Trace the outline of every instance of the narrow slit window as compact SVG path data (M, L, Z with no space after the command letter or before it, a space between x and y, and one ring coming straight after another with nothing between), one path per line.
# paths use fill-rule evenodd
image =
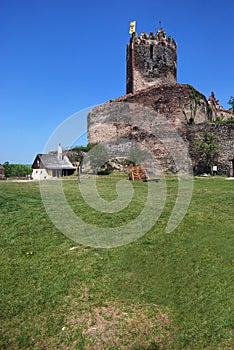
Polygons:
M150 58L153 59L153 45L150 45Z

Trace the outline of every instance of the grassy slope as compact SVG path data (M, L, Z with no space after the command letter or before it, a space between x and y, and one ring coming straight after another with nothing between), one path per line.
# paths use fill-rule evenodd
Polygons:
M195 179L193 198L188 211L181 225L171 235L164 232L169 215L174 203L177 186L177 181L167 180L168 192L167 203L157 225L141 239L129 245L113 249L95 249L78 245L59 233L47 217L41 201L38 183L0 183L1 261L1 326L0 349L7 349L155 349L233 349L233 321L233 239L234 225L233 220L234 182L216 178L210 179ZM74 189L77 185L75 181L64 181L66 194L75 211L79 209L80 213L91 222L98 221L94 211L88 208ZM104 198L115 198L114 187L115 179L99 179L99 188ZM98 316L102 323L102 331L110 336L106 340L97 333L97 323ZM144 198L144 183L135 184L137 196ZM128 211L128 217L140 212L136 201ZM110 332L111 324L118 330L115 320L119 317L122 323L116 335ZM106 214L98 217L100 223L106 226L111 218ZM126 219L119 214L115 224ZM156 318L158 327L152 327ZM146 324L144 333L142 329L142 323ZM77 249L69 250L74 244ZM98 342L100 338L104 339L102 344Z

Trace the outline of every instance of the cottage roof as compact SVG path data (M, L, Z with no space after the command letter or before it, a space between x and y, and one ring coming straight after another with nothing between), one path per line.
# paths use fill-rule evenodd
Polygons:
M40 161L45 168L50 169L76 169L65 155L62 160L59 160L57 156L57 154L38 154L35 161L34 160L34 164L38 157Z

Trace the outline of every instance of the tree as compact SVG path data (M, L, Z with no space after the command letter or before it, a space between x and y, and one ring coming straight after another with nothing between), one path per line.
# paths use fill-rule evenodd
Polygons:
M74 165L81 164L84 157L83 151L79 148L77 147L75 148L71 149L73 150L68 151L67 155L71 163L72 162Z
M105 146L101 144L98 144L89 151L87 160L91 161L90 162L91 167L94 172L97 173L98 169L105 165L105 163L109 160L108 156L108 152Z
M214 136L212 133L206 132L203 137L203 138L197 141L196 141L195 145L192 150L192 154L194 159L195 159L196 167L199 168L199 166L203 168L208 167L211 174L213 174L213 166L217 160L219 147L215 142Z
M9 162L5 162L3 165L4 169L4 173L6 177L9 177L10 175Z
M9 162L6 162L3 164L4 168L4 172L6 177L24 177L32 173L32 171L31 167L26 165L20 164L9 164Z
M232 96L231 96L228 102L228 103L231 107L230 109L234 114L234 97Z
M85 146L76 146L70 149L70 151L79 151L88 152L91 148L95 146L96 145L92 145L89 143Z

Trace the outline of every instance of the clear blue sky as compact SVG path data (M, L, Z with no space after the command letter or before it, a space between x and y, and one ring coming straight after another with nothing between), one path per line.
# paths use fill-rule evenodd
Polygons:
M229 107L227 102L234 93L234 71L233 67L234 47L234 27L233 23L234 7L234 0L193 0L167 0L129 1L91 0L87 1L73 0L0 0L0 118L1 122L0 147L0 163L7 161L11 163L31 163L37 153L41 152L54 129L68 117L80 110L106 101L125 94L125 62L126 46L129 40L129 21L137 20L137 32L157 32L159 19L167 33L175 39L178 45L178 82L191 84L208 97L211 91L215 92L216 96L225 108Z

